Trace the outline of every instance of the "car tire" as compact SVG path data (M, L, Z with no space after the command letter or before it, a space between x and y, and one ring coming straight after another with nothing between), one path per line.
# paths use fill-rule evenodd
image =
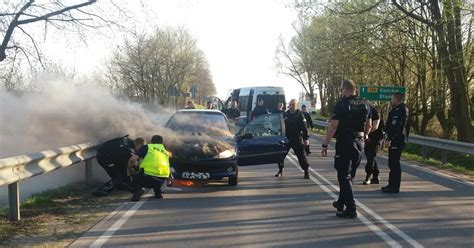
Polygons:
M228 182L229 186L237 186L238 182L238 176L236 175L237 176L232 176L228 178Z

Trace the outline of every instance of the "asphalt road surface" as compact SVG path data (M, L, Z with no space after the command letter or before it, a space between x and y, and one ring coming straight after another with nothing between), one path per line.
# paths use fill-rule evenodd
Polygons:
M328 157L322 159L320 151L321 138L312 139L313 152L309 157L311 168L311 180L305 180L294 156L291 151L285 163L284 178L275 178L277 164L243 167L239 169L239 185L235 187L227 186L225 182L191 187L167 188L164 199L155 199L151 190L138 203L126 202L70 246L75 247L261 247L468 247L474 247L474 185L454 179L405 163L402 167L402 185L400 194L382 194L379 188L385 185L388 175L387 159L379 158L382 181L380 185L363 185L365 160L363 160L357 174L354 187L359 216L355 219L341 219L336 217L332 202L338 195L338 185L333 163L334 150L330 147Z

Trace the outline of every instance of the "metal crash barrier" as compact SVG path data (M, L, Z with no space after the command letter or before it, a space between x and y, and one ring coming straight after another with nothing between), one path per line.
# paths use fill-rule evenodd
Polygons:
M92 184L92 159L96 157L97 148L99 147L100 143L85 143L83 144L75 145L61 148L7 158L0 159L0 186L8 185L9 210L10 214L10 220L20 220L20 198L19 185L20 181L24 180L75 164L85 161L85 180L87 185Z
M447 152L450 151L454 152L467 154L474 155L474 144L472 143L462 142L444 139L429 137L422 136L418 135L409 135L408 139L408 143L420 145L422 148L422 155L424 159L428 158L428 148L434 148L442 150L442 162L443 164L447 163ZM315 120L313 122L315 126L321 127L325 129L326 131L330 124L330 122L321 121Z

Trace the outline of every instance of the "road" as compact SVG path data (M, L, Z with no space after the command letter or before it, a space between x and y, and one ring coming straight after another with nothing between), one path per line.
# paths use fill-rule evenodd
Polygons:
M379 188L386 183L388 172L386 158L379 157L382 185L363 185L365 159L361 165L356 176L354 189L358 205L359 216L355 219L341 219L336 217L332 202L336 197L338 190L336 174L333 168L333 149L329 150L329 156L323 159L319 154L321 137L312 138L313 152L309 157L311 168L311 180L305 180L292 152L287 158L284 178L275 178L277 165L263 165L239 168L239 186L231 187L222 182L193 187L168 188L164 200L153 199L151 190L137 203L125 203L76 241L70 247L113 247L117 246L136 247L364 247L474 247L474 185L449 178L405 163L402 167L402 185L400 194L382 194Z

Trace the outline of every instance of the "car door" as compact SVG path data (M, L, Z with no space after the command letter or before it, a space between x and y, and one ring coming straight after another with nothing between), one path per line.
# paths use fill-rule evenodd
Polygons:
M286 157L288 150L288 140L285 135L284 121L282 115L277 113L260 116L246 124L238 133L236 137L238 152L238 164L241 166L274 163L282 162Z

